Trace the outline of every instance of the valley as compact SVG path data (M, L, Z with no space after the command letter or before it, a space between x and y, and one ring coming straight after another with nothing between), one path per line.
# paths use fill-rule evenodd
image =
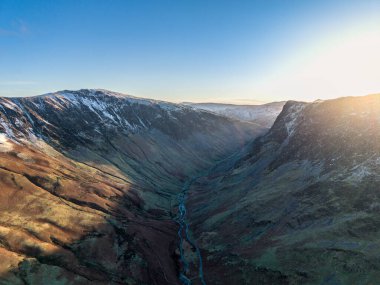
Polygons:
M104 90L84 90L64 91L33 97L0 99L0 284L293 284L370 284L379 278L378 208L380 197L376 190L380 185L379 163L380 153L380 95L349 97L310 103L288 101L261 122L239 120L235 117L185 105L138 98Z
M51 284L55 282L61 284L106 284L110 283L145 284L179 284L180 256L177 252L179 241L177 224L174 219L178 212L178 202L177 197L186 181L213 165L215 161L223 157L262 132L257 126L172 104L128 97L106 91L81 90L77 92L65 92L37 97L17 99L1 99L1 127L3 133L1 158L2 166L2 224L1 247L7 257L1 264L1 284ZM23 242L18 235L13 235L13 229L17 229L24 235Z

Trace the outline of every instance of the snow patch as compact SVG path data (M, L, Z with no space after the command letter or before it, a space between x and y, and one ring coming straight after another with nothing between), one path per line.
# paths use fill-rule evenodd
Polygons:
M349 181L356 182L360 182L366 177L371 175L372 173L369 167L368 167L364 165L360 165L356 167L355 167L352 172L350 176L348 178Z
M3 106L7 107L9 109L16 111L17 109L17 105L11 101L9 100L4 100L1 102Z
M9 141L8 137L4 134L0 134L0 152L8 152L12 150L13 150L13 146L11 142Z
M296 126L296 122L298 118L299 113L305 108L305 105L303 104L296 104L292 106L291 106L288 111L289 113L287 116L287 121L285 124L286 129L288 134L288 136L290 136L294 133Z
M4 128L5 132L4 133L10 137L14 137L14 134L12 130L8 125L7 122L5 122L1 117L0 120L0 125Z

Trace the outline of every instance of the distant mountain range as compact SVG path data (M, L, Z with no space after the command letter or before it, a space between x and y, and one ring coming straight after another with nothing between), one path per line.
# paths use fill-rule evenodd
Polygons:
M105 90L63 91L29 98L0 98L0 284L264 284L376 284L380 279L379 244L380 166L380 95L353 97L310 103L289 101L256 106L242 106L219 104L177 104L133 97Z
M270 128L281 111L283 107L286 102L275 102L259 105L238 105L230 104L208 103L183 103L186 105L194 107L196 109L206 110L214 113L244 121L248 121L256 123L260 125L265 128Z

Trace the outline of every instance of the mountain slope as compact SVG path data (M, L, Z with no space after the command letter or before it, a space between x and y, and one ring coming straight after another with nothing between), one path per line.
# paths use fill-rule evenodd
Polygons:
M205 112L193 110L184 106L144 99L138 99L107 91L97 90L82 90L75 92L65 91L44 96L16 99L4 99L0 106L4 110L0 125L8 136L26 140L35 137L39 138L76 160L89 163L116 173L121 171L147 187L153 187L166 176L180 177L211 165L213 161L222 157L240 144L262 132L257 126L221 117ZM230 137L231 132L235 134L234 139Z
M178 196L185 182L261 133L255 124L245 123L175 104L131 97L103 90L81 90L77 91L65 91L29 98L0 98L0 171L1 207L0 226L0 284L179 284L178 274L181 269L180 257L178 253L179 243L177 217Z
M238 155L218 164L208 175L194 183L190 191L188 206L192 230L203 255L205 276L208 284L375 284L380 277L379 244L380 233L378 228L380 197L377 190L380 186L380 94L362 97L353 97L310 103L288 102L268 133L255 141Z
M189 280L194 284L374 284L380 279L380 249L378 228L380 197L377 192L380 185L380 95L353 97L310 103L288 101L269 131L264 134L261 126L180 105L131 97L103 90L82 90L61 92L29 98L0 98L0 284L185 284Z

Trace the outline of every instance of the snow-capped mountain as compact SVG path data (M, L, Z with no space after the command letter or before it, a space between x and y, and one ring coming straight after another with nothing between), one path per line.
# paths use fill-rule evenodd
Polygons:
M194 113L212 118L213 117L203 112L195 112L186 106L147 99L143 99L104 90L81 90L77 91L64 91L28 98L2 98L0 102L0 107L4 116L1 119L0 124L4 132L11 136L13 135L13 130L19 133L25 133L25 128L31 131L30 135L35 135L39 136L44 134L44 129L55 124L59 123L72 130L84 129L84 125L78 124L78 119L88 127L88 131L94 131L92 127L98 128L105 127L112 129L118 129L123 132L128 133L134 133L143 130L154 129L158 129L164 132L167 131L165 124L175 122ZM191 129L183 129L183 135L192 131ZM19 114L23 118L12 118L13 114Z
M103 90L59 91L58 92L29 98L0 98L0 284L189 284L368 284L375 284L379 278L379 235L378 228L380 197L377 190L380 185L380 95L353 97L309 103L288 101L269 130L257 124L258 117L252 123L184 105L137 98Z
M0 210L0 272L8 272L0 278L0 284L50 284L57 282L68 284L179 284L178 273L181 258L176 252L179 241L176 219L178 202L177 194L181 192L184 183L194 175L211 166L218 160L230 154L263 131L254 124L245 123L188 107L164 102L137 98L103 90L80 90L76 91L64 91L28 98L0 98Z

